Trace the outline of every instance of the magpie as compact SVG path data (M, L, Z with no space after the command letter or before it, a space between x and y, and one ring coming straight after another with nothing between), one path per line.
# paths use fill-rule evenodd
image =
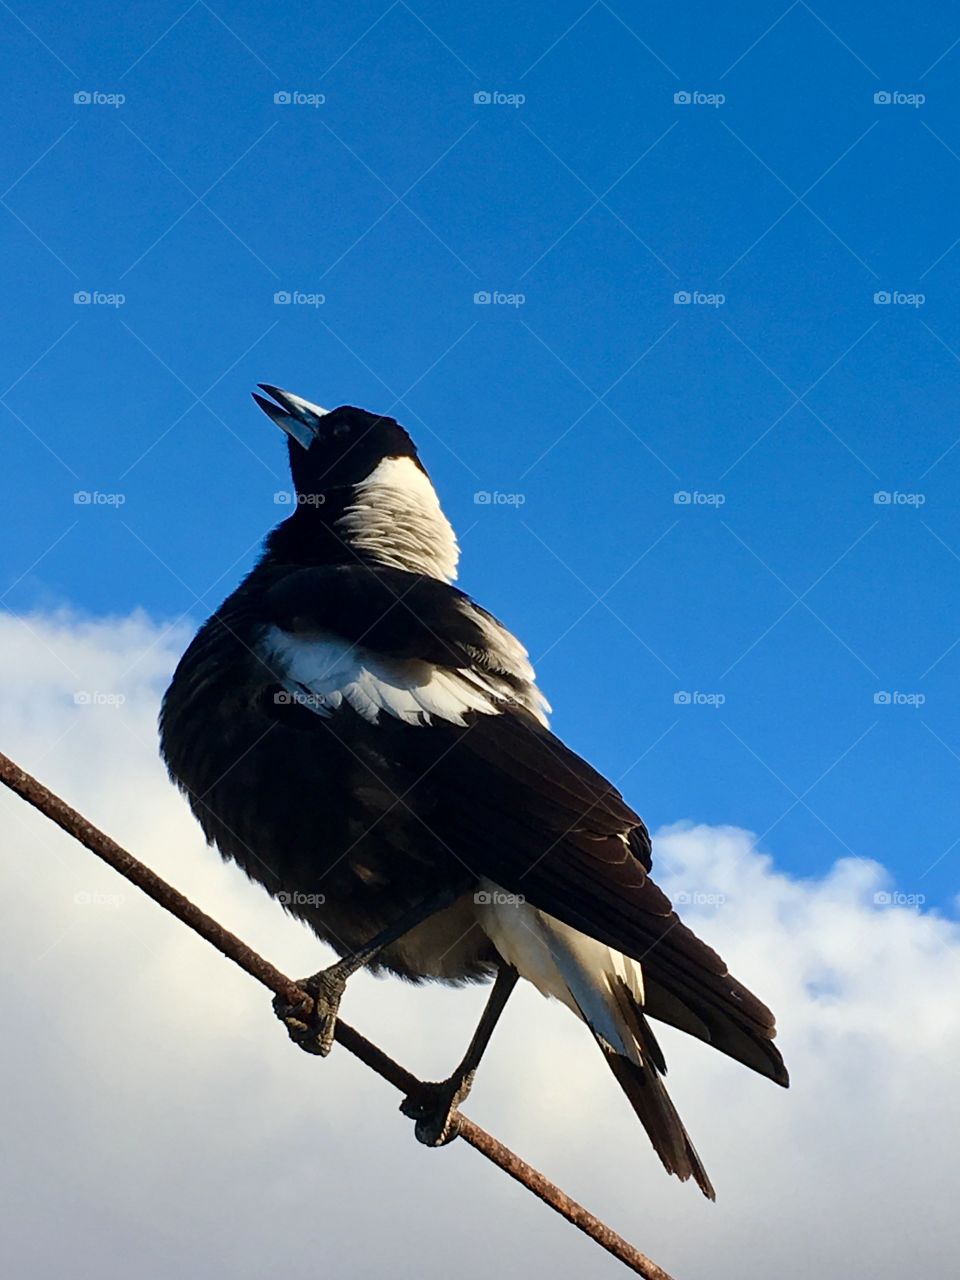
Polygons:
M714 1199L713 1187L663 1083L665 1060L649 1020L680 1028L783 1086L788 1083L770 1010L730 974L722 959L679 920L670 901L651 878L651 841L646 826L614 786L552 734L527 651L505 626L455 586L459 546L416 448L399 422L347 405L331 411L265 383L258 404L286 434L293 487L290 513L269 535L257 566L198 631L180 662L161 704L161 755L210 842L335 949L340 959L304 982L310 1007L273 1002L294 1041L311 1053L329 1053L346 980L362 966L416 982L494 982L486 1008L463 1060L445 1081L427 1083L401 1105L423 1143L440 1146L457 1135L457 1110L518 976L560 1001L586 1024L667 1170Z

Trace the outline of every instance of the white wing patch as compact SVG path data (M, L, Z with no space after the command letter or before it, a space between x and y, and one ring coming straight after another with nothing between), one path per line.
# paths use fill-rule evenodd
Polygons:
M495 678L497 672L507 673L522 684L520 690L513 689L512 696L545 726L549 727L547 716L553 708L535 684L535 673L526 649L516 637L494 618L470 601L462 601L461 611L478 626L483 636L484 648L467 649L474 661Z
M383 712L410 725L427 724L436 719L463 726L468 712L492 715L500 713L508 700L492 678L472 670L446 670L424 661L389 659L372 653L332 635L319 633L294 635L275 626L266 634L266 660L276 669L291 699L326 717L345 704L374 724Z

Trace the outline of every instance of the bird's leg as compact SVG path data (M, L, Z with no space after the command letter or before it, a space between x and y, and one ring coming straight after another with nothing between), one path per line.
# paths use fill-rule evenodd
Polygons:
M519 976L517 970L510 965L502 964L478 1025L462 1061L450 1077L441 1082L424 1082L403 1101L400 1108L403 1114L416 1120L415 1134L419 1142L429 1146L441 1146L453 1140L459 1132L457 1109L470 1092L477 1068Z
M290 1003L278 995L273 1002L274 1011L285 1024L291 1039L307 1052L326 1057L333 1046L339 1004L349 977L376 958L381 951L437 912L450 905L469 887L469 882L449 886L419 903L353 953L309 977L299 981L297 985L311 996L313 1006L308 1012L300 1002Z

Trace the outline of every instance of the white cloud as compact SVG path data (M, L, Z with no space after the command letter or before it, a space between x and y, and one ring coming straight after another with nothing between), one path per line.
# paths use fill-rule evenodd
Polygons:
M417 1147L392 1091L339 1049L323 1064L295 1051L271 1016L268 994L20 801L0 793L0 958L5 1036L2 1189L11 1272L41 1278L70 1271L112 1280L135 1270L142 1280L227 1274L235 1277L417 1274L420 1278L621 1275L620 1267L460 1143L437 1153ZM682 912L776 1011L794 1085L787 1093L680 1035L664 1030L672 1093L719 1191L716 1206L665 1176L589 1039L567 1012L523 991L505 1016L467 1110L679 1277L952 1275L960 1237L952 1196L958 1174L956 1061L960 1058L960 930L953 920L903 907L875 905L874 895L892 888L879 864L846 858L820 880L783 875L743 829L677 825L657 836L656 871L667 892L689 898ZM157 697L187 637L181 628L166 634L146 617L89 621L63 614L0 620L0 706L5 750L285 970L296 976L324 964L326 953L261 892L210 852L156 759ZM469 1036L484 993L412 988L360 975L346 995L344 1016L413 1069L434 1079L453 1064Z

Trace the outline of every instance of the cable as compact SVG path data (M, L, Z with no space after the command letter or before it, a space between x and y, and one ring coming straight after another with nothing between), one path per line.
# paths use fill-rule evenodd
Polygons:
M291 1003L301 1002L309 1013L311 998L294 982L109 837L6 756L0 752L0 781L108 864L274 993ZM468 1117L459 1112L459 1137L573 1224L644 1280L672 1280L668 1273ZM336 1042L405 1095L413 1091L421 1081L338 1017L336 1025Z

